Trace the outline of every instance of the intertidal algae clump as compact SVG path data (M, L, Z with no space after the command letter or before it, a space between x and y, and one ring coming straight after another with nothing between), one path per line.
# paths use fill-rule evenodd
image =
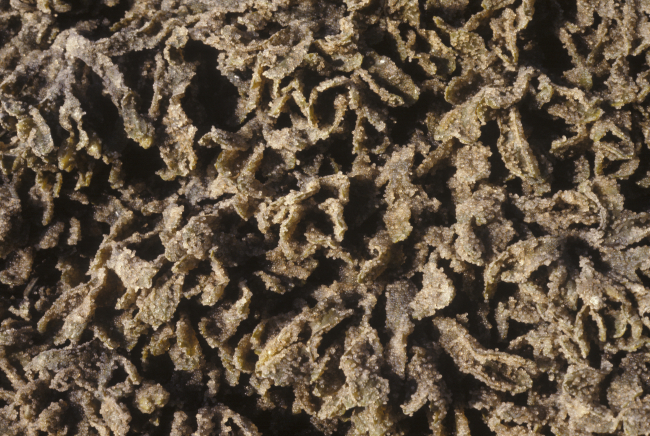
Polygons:
M0 0L0 434L9 436L434 435L650 435L650 18L649 0Z

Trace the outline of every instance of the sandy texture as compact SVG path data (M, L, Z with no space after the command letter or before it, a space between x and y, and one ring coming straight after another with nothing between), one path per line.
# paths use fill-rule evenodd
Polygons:
M451 436L650 435L650 191L650 1L641 0L0 0L0 432L3 436L420 435Z

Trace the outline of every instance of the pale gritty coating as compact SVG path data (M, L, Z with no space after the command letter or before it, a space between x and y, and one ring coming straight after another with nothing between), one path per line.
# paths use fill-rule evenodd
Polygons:
M422 435L449 436L650 435L650 23L650 0L0 0L0 436Z

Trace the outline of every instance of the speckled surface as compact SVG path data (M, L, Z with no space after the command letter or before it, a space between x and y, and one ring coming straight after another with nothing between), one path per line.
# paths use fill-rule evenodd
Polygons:
M646 0L299 0L0 0L0 434L9 436L414 435L650 435L650 114L646 108L650 84L650 3Z

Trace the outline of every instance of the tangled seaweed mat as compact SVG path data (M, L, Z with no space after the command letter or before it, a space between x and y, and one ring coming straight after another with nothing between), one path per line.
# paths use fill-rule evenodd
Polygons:
M0 153L0 432L3 436L254 435L637 435L650 434L650 165L650 0L206 0L1 0L0 5Z

